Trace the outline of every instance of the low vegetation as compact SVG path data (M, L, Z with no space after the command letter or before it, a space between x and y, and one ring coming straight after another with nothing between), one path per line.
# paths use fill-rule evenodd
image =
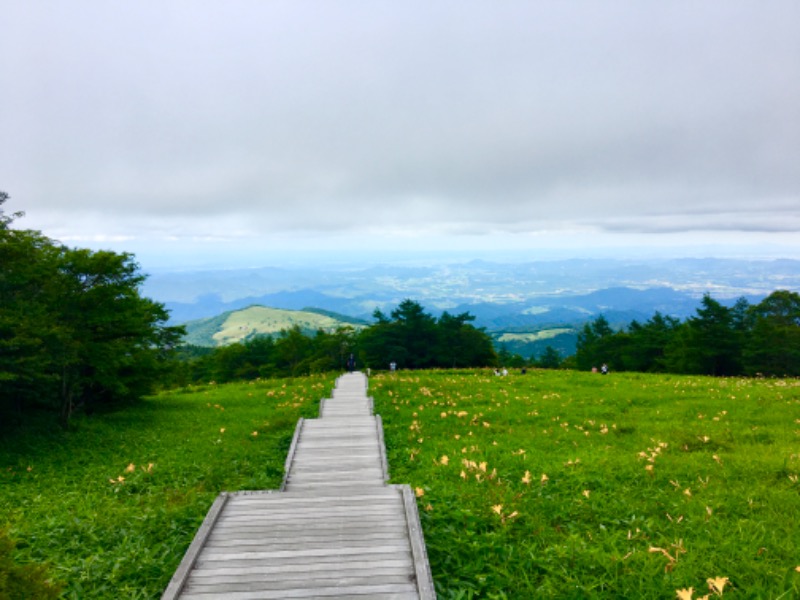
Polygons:
M318 415L318 400L329 394L334 382L332 375L290 380L274 380L222 386L212 385L164 393L115 413L75 418L72 430L53 429L49 417L0 439L0 530L8 533L0 538L0 598L48 597L43 594L3 596L3 579L11 575L16 582L25 581L29 594L35 585L64 588L63 598L143 599L160 597L215 497L221 490L274 489L280 487L286 455L298 417Z
M795 598L800 596L800 382L793 380L722 379L664 375L614 374L538 371L499 377L487 372L441 371L388 374L373 377L370 388L383 419L392 480L415 486L437 592L441 598L698 598L708 593L733 598Z
M489 370L383 372L372 377L369 387L383 418L392 480L411 484L416 491L437 591L441 598L672 598L693 588L699 599L714 581L727 597L791 598L800 595L800 384L795 380L722 379L663 375L612 374L607 376L561 371L532 371L495 377ZM329 394L334 376L203 386L160 394L120 412L76 418L71 432L44 427L8 436L0 444L0 525L16 543L12 563L54 586L64 585L63 598L157 598L165 587L215 496L223 489L277 489L296 419L317 414L317 400Z

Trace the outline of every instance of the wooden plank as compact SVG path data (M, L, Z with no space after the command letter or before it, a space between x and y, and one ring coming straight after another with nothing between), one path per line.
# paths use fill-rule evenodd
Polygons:
M415 495L408 484L399 486L402 491L408 525L413 557L420 600L436 600L433 582L417 508Z
M284 569L267 572L260 570L238 569L219 570L213 573L204 573L202 577L193 577L193 583L198 586L206 585L206 581L216 584L249 583L262 583L266 581L279 581L287 583L291 582L295 586L307 580L328 580L337 578L368 577L379 582L381 578L396 577L402 577L405 581L409 581L408 566L403 565L398 567L373 568L367 567L345 569L333 569L326 571L299 571L289 572Z
M232 565L215 568L206 568L196 573L195 577L210 577L243 574L256 574L264 576L281 575L296 577L314 576L318 573L323 573L332 571L341 572L357 572L369 569L375 571L387 570L396 572L407 568L409 560L391 559L369 561L371 562L337 560L325 563L317 563L312 565L302 564L266 565L262 564L254 565L245 563L239 566Z
M251 592L192 593L181 596L187 600L255 600L308 599L351 598L355 600L377 600L381 598L388 598L396 600L402 600L418 598L413 584L390 584L386 585L355 586L346 588L342 587L323 589L305 589L264 591L255 593Z
M349 554L339 556L334 554L322 556L300 556L290 555L274 558L268 562L253 558L235 558L227 557L223 559L206 559L201 557L197 563L197 571L192 574L192 577L206 569L235 568L248 568L264 566L294 568L321 568L329 564L345 562L356 562L366 564L380 564L388 560L403 560L411 567L413 559L410 550L405 552L394 552L378 554L370 552Z
M302 580L294 579L283 579L227 582L207 581L192 581L187 586L187 592L215 593L222 592L232 593L239 592L290 590L304 589L309 590L339 588L347 587L351 588L381 585L394 585L399 586L413 584L406 573L401 575L364 575L336 576L322 579L308 578Z
M187 581L192 570L208 538L228 499L227 494L222 493L215 500L192 541L185 555L162 596L162 600L172 600L178 597Z
M274 559L289 558L293 559L315 557L333 557L354 554L364 554L364 547L343 547L339 548L305 549L293 551L287 550L280 550L272 551L266 550L255 552L221 552L205 548L202 553L205 560L259 559L268 561ZM408 551L408 544L395 543L370 547L369 554L390 554Z
M249 492L245 491L237 492L228 492L228 501L231 507L245 506L249 504L261 504L296 506L309 505L334 505L339 504L352 506L354 502L358 502L359 498L353 498L354 494L330 495L318 495L310 496L302 494L297 494L290 491L283 492L269 491ZM366 488L357 492L361 502L367 506L381 501L394 502L402 502L396 491L391 487L381 487Z
M382 586L362 586L350 588L318 589L307 589L253 592L241 592L214 594L193 593L184 597L190 600L269 600L282 599L327 600L331 598L358 600L404 600L417 598L412 585L410 584L405 586L392 585Z
M373 399L366 396L368 380L361 372L340 376L330 397L321 401L319 419L301 419L297 424L285 465L285 473L280 492L244 491L225 495L225 504L214 515L212 524L193 554L177 593L183 598L232 600L282 598L377 600L427 599L435 598L415 498L409 486L387 486L388 470L381 417L373 414Z
M298 441L303 427L304 419L301 417L298 421L293 437L284 467L284 477L280 487L281 490L284 490L286 485L286 477L289 473L290 467L294 459Z

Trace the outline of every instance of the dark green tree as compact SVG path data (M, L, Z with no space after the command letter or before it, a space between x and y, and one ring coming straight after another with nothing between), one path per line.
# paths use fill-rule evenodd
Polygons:
M557 369L561 367L562 361L562 357L556 349L549 345L548 345L536 362L536 366L545 369Z
M454 368L472 366L483 366L495 364L497 359L491 340L484 330L476 328L471 324L476 318L467 312L456 315L452 315L445 311L439 318L436 325L437 339L435 363L439 366Z
M292 377L296 377L308 372L312 361L313 347L313 340L306 336L297 324L289 329L281 331L275 343L276 366L281 371Z
M727 376L740 374L742 370L741 355L743 340L741 326L735 319L736 314L734 310L723 305L706 293L701 302L701 308L697 309L697 316L689 318L678 330L665 351L665 360L670 371L689 374L703 374L715 376Z
M163 306L140 295L139 288L144 279L131 255L67 248L43 236L40 232L10 229L11 219L0 212L0 408L15 408L18 415L35 404L57 409L65 425L78 407L93 410L101 405L135 398L152 390L166 370L170 351L176 346L183 332L182 328L165 326L168 316Z
M625 370L644 372L662 372L666 370L664 359L665 348L671 343L680 324L678 319L656 312L654 316L642 325L635 320L629 325L627 340L623 352L623 362Z
M396 361L401 368L427 368L435 365L435 349L437 342L436 321L430 314L426 313L420 304L407 298L391 313L395 347L400 347L404 349L403 358Z
M621 369L620 358L613 342L614 333L608 321L603 315L599 315L593 321L586 323L578 333L575 358L578 369L587 370L597 367L604 363L610 364L615 369Z
M772 293L760 303L750 309L749 315L752 325L744 350L745 372L750 375L760 374L775 376L800 376L800 295L794 292L780 290Z

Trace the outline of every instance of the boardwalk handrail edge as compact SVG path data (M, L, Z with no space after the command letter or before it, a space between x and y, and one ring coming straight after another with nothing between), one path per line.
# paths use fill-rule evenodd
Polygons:
M416 578L416 582L420 600L436 600L436 595L429 563L416 501L415 493L408 484L396 484L391 486L400 489L402 493L404 508L409 535Z
M280 487L280 491L285 491L291 466L296 452L301 432L305 419L301 417L296 425L293 437L284 466L284 475Z
M174 600L178 598L202 550L230 496L227 492L223 492L218 495L195 535L180 564L170 581L161 598L163 600Z

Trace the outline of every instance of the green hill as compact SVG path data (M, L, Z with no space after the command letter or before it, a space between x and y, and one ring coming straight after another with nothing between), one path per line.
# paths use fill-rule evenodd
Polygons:
M364 327L364 322L331 312L308 309L302 311L278 309L255 305L239 310L229 311L217 316L191 321L185 324L187 332L185 339L186 343L200 346L215 347L244 341L258 335L274 335L284 330L297 326L306 333L314 332L320 329L329 333L341 327L348 326L358 329Z

